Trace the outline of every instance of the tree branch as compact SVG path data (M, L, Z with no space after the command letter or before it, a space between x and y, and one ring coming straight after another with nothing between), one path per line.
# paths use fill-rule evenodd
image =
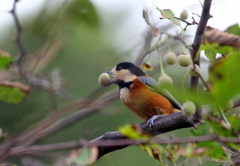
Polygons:
M211 135L196 137L188 138L190 137L184 138L160 139L139 140L131 139L124 136L119 132L117 131L114 132L108 132L101 136L89 142L83 140L79 140L67 142L53 144L41 145L32 145L34 146L25 145L14 147L14 143L13 145L8 147L8 151L2 154L1 158L6 158L16 156L20 156L30 154L36 154L40 152L47 152L56 150L60 150L78 147L81 146L94 146L98 148L98 154L97 158L99 159L104 155L113 151L122 149L130 145L150 143L170 144L183 143L198 142L214 140L220 142L225 142L240 143L240 138L224 137L218 137L215 135ZM135 126L141 133L146 134L153 136L178 129L185 128L193 127L198 124L194 116L186 117L182 112L178 112L155 120L155 126L150 130L146 122L139 124Z
M109 140L104 142L100 141L95 141L87 144L87 146L85 143L86 148L88 145L89 147L92 146L104 147L109 146L119 146L141 144L155 143L162 144L171 144L188 143L192 143L210 141L214 141L212 140L222 143L240 143L240 139L236 137L235 138L231 137L218 137L215 135L205 135L207 136L188 137L175 138L153 139L146 140L130 139L127 138L115 140ZM116 135L117 132L109 132L105 134L108 135L112 135L110 136ZM79 145L83 145L84 141L80 141Z
M1 151L0 152L1 159L7 158L11 156L24 155L30 153L37 153L39 149L40 151L57 150L54 148L63 148L72 147L73 143L61 144L57 144L51 148L47 146L30 146L38 139L43 137L39 132L30 131L30 133L23 134L15 139L11 142L8 142L0 146ZM183 128L193 127L196 123L192 117L186 117L182 112L178 112L155 120L155 126L152 127L152 130L150 130L146 122L135 126L143 133L154 136L159 134L178 129ZM75 141L75 146L84 145L88 146L96 144L98 145L99 153L98 159L99 158L108 153L117 150L121 149L138 142L130 140L130 142L124 142L124 145L120 146L119 145L109 146L102 146L103 143L110 140L126 140L127 138L122 135L118 132L109 132L91 141L86 145L86 142L79 142ZM29 140L25 140L27 135L29 139L31 140L29 144ZM33 137L34 141L32 141L29 137ZM38 135L37 137L31 134Z
M46 152L58 150L68 149L78 147L80 145L86 144L86 141L68 141L70 142L66 142L51 144L42 145L28 146L21 146L10 149L8 155L12 157L13 156L20 156L30 154L32 154Z
M84 117L93 113L101 109L107 104L112 101L119 97L115 90L112 90L112 91L104 95L97 100L93 102L88 103L84 100L78 103L65 108L54 112L47 116L47 118L43 120L30 130L12 139L11 141L0 144L0 159L2 158L6 158L10 150L21 146L24 147L29 146L33 144L38 140L43 138L50 134L70 125ZM74 110L77 109L75 112L71 112L72 111ZM68 115L69 113L70 111L72 114Z
M16 42L18 47L20 51L20 53L16 63L17 63L19 74L19 75L31 85L42 89L43 90L50 92L53 92L63 98L67 98L65 97L68 96L62 89L55 90L54 88L49 81L35 77L32 76L27 70L27 68L25 62L26 57L28 53L28 52L22 38L22 32L23 30L19 20L19 18L16 12L16 5L18 1L19 0L14 0L12 10L9 12L12 14L14 21L14 22L16 29Z
M163 139L157 140L159 139L152 139L148 141L141 141L127 138L117 131L113 132L108 132L101 136L91 141L87 144L84 146L97 146L98 150L98 154L97 158L99 159L100 158L104 155L113 151L122 149L130 145L136 144L147 143L159 143L163 144L174 143L185 143L194 142L207 141L214 140L220 142L227 142L240 143L240 139L239 138L225 137L217 137L216 135L202 136L194 138L189 138ZM194 116L187 117L181 112L177 112L161 118L155 120L155 126L150 130L146 122L136 125L137 128L141 133L146 134L153 136L154 136L178 129L193 127L199 123L195 118L194 120Z
M121 134L118 132L109 132L105 134L101 137L104 137L105 141L101 140L96 140L96 139L88 143L86 140L80 140L65 142L50 144L40 145L26 146L22 146L16 147L11 149L7 155L10 157L16 156L20 156L38 154L40 153L67 149L78 148L82 146L89 147L91 146L98 147L98 149L101 149L101 147L114 147L118 146L125 147L129 145L146 144L150 143L167 144L172 144L189 143L193 143L209 141L217 141L223 143L240 143L240 139L238 138L226 137L217 137L214 135L210 135L194 137L173 138L169 139L170 138L160 139L154 139L144 140L130 139L123 137L123 139L117 139L113 140L113 139L106 140L110 137L120 138L119 134Z
M169 115L162 118L156 119L154 122L155 126L152 127L152 131L148 126L147 123L142 123L136 126L143 134L147 134L153 136L175 130L183 128L186 128L193 127L196 123L193 117L186 117L182 112L178 112ZM99 144L103 144L108 141L120 140L124 140L128 138L120 134L120 132L108 132L103 135L89 142L87 145L92 145L96 143ZM108 153L117 150L119 150L133 144L135 142L129 142L129 144L122 145L104 146L98 146L99 153L98 154L98 158L99 158Z
M205 28L207 24L209 18L211 17L210 12L211 4L212 0L205 0L203 5L202 12L200 19L195 35L194 40L192 46L191 54L193 62L193 63L198 65L199 66L200 66L199 62L199 58L195 58L198 56L196 55L199 49L199 47L202 42L202 38L201 38L204 33ZM198 84L199 77L197 77L191 76L190 83L190 87L195 88L199 85Z
M24 57L25 55L26 57L27 52L26 48L22 40L22 28L18 17L16 13L16 6L17 0L14 0L12 10L9 12L12 13L12 14L16 28L16 42L20 50L20 54L17 64L18 62L18 66L19 66L23 63L21 63Z

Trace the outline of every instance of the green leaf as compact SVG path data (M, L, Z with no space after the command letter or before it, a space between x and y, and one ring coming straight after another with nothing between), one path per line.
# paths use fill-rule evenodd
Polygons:
M12 103L16 103L14 104L22 102L23 100L26 96L26 94L22 92L20 88L3 87L0 87L0 100L4 100L6 102L11 104Z
M209 72L209 81L211 84L211 93L215 101L217 106L224 107L230 99L234 97L238 94L240 93L240 87L239 89L240 81L240 76L237 71L240 71L240 64L239 66L240 58L240 53L237 51L232 51L227 57L223 58L222 58L212 65Z
M152 27L152 25L149 19L149 16L147 11L143 9L143 17L147 24L151 27Z
M90 147L84 147L80 152L76 151L74 151L69 155L70 157L66 159L66 163L70 165L72 164L83 165L91 165L97 160L98 152L98 148L94 146Z
M134 139L141 139L146 140L150 138L150 136L146 135L140 133L135 126L131 125L127 125L129 124L126 125L122 127L118 127L120 128L118 129L122 135L123 135L129 138Z
M232 128L231 127L232 132L235 137L235 138L239 137L240 122L240 118L234 115L227 117L227 119L230 124ZM232 148L237 150L240 151L240 147L239 147L238 143L234 143L228 142L230 143L224 143L230 147L232 147Z
M227 123L221 119L219 119L213 116L208 115L205 119L205 121L211 128L211 130L219 136L225 137L238 138L239 135L237 134L240 126L240 120L239 118L235 116L227 117L229 124L230 122L231 128L227 127L229 126L225 124ZM240 150L239 144L230 142L225 142L226 145L233 148L233 149Z
M235 133L236 132L237 133L239 131L240 127L240 118L234 115L232 116L227 117L227 119L231 125L231 126Z
M235 24L227 28L226 32L240 36L240 28L238 24Z
M200 125L196 128L191 130L193 136L200 136L209 135L209 125L208 125L205 123L204 123Z
M225 144L230 147L238 151L240 151L239 143L226 142Z
M184 156L188 158L192 157L194 149L194 148L192 144L187 144L185 149L181 155ZM181 150L181 149L180 148L180 150Z
M7 69L9 64L12 63L12 59L9 54L9 53L6 52L2 50L0 50L0 69Z
M189 143L183 148L180 148L178 152L182 156L189 158L194 157L199 157L205 155L205 153L206 153L208 149L204 147L201 147L197 148L193 145L195 144Z
M206 50L204 51L207 58L213 63L216 59L216 52L212 50Z
M179 144L169 144L166 148L167 153L167 157L169 160L170 161L173 163L176 163L177 159L178 161L179 155L177 152L179 149Z
M194 144L198 147L204 148L202 147L204 147L208 149L209 150L205 152L205 155L209 156L211 158L223 160L228 160L228 158L222 147L218 142L214 141L203 141L205 142L199 142Z
M217 47L217 52L223 54L223 55L227 55L228 54L234 50L234 48L230 46L221 46Z
M164 9L162 10L158 8L156 9L160 11L163 18L168 19L172 22L177 25L182 29L180 22L176 17L175 19L175 14L171 11L173 10L168 9Z
M148 144L139 144L139 145L149 156L153 158L157 161L161 163L166 166L168 165L164 163L162 159L162 154L164 154L164 149L158 144L154 143L150 143ZM143 140L149 140L150 136L141 134L137 129L135 126L130 125L126 125L122 127L121 126L118 130L122 133L121 134L127 137L132 139Z
M13 83L5 81L0 84L0 100L2 100L10 104L17 104L21 102L25 99L28 94L30 90L28 86L25 86L19 83Z
M168 166L168 164L165 164L162 158L162 155L165 154L165 151L163 147L158 144L154 143L150 143L152 144L140 144L140 146L149 156L153 158L157 161L165 166Z
M223 119L216 118L215 116L207 115L205 119L205 121L211 128L212 132L216 133L218 136L229 137L234 137L234 136L231 129L229 127Z
M229 46L219 46L219 44L217 43L209 44L211 43L203 43L205 44L201 44L198 52L197 55L200 55L200 53L203 49L205 52L205 54L207 57L212 63L215 62L216 58L216 54L219 53L225 55L226 55L233 51L234 49L233 47Z

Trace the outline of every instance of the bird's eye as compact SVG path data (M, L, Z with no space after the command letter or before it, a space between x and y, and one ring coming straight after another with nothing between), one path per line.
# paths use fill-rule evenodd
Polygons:
M122 68L123 67L119 66L115 69L118 71L122 69Z

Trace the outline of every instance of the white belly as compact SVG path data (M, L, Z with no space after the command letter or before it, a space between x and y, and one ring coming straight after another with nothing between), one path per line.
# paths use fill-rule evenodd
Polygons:
M120 98L123 103L127 97L128 99L129 93L130 90L127 88L122 88L120 91Z

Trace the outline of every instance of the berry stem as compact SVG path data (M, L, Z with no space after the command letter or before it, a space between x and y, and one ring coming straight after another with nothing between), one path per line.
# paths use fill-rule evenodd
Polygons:
M168 52L171 52L171 49L169 45L167 46L168 48Z
M185 54L186 54L185 51L183 44L182 46L182 53Z
M150 52L147 62L148 63L150 64L151 62L151 52Z
M159 57L160 61L160 66L161 76L162 76L166 75L164 71L163 65L163 61L162 56L158 48L157 51L159 55L160 59Z

